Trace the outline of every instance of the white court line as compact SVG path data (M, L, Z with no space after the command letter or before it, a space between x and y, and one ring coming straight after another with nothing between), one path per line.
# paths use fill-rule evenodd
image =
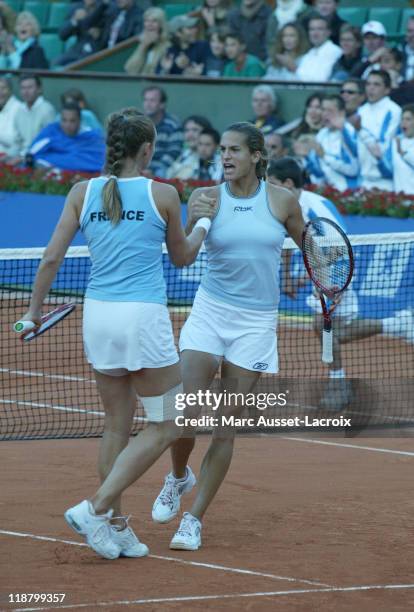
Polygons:
M65 406L54 405L50 404L16 400L8 400L0 399L0 404L15 405L20 406L18 405L26 406L34 408L43 408L60 411L71 413L80 413L88 415L98 416L104 418L106 414L102 411L96 411L84 409ZM146 418L144 417L134 416L133 421L146 422Z
M120 606L174 602L201 601L230 599L235 598L277 597L293 595L320 593L355 592L380 590L414 589L414 584L398 584L394 585L369 585L346 587L336 587L316 589L303 589L262 592L244 593L225 594L217 595L190 596L129 600L123 600L108 602L93 602L89 603L60 605L49 607L21 608L15 610L15 612L29 612L46 611L56 609L63 609L86 608L93 609L97 607Z
M342 443L338 443L318 440L301 438L286 436L281 436L282 439L308 443L347 448L376 452L394 454L406 456L414 456L414 452L406 451L401 451L392 449L388 449L373 447L358 445Z
M8 368L0 368L0 372L7 373L19 376L36 377L55 380L71 381L78 382L85 382L93 384L96 384L96 380L92 379L74 376L70 376L54 374L47 374L43 372L32 371L16 370L12 370Z
M150 554L148 557L160 560L171 561L186 565L235 573L240 574L256 576L278 580L325 587L333 588L332 586L322 582L270 574L256 571L230 567L214 564L185 560L175 557L155 555ZM87 547L87 544L74 541L50 537L36 535L28 533L0 530L0 534L50 542L61 543L78 546Z

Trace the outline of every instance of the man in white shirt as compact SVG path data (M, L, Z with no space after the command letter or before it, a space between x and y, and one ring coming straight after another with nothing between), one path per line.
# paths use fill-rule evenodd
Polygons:
M393 180L393 192L414 195L414 104L410 104L403 107L400 129L401 133L394 137L385 155L379 158L379 164L384 168L385 172L388 171Z
M307 168L313 183L329 185L341 191L357 187L359 168L357 152L357 134L355 128L346 121L345 102L338 94L326 95L322 101L322 119L324 127L317 133L314 147L306 158Z
M31 144L40 131L47 125L56 120L56 112L52 104L45 100L42 94L42 86L40 78L36 75L23 74L19 79L20 90L20 94L23 104L18 110L16 114L14 123L16 132L16 156L10 159L8 163L17 164L22 162Z
M0 77L0 156L5 160L7 158L16 154L16 131L14 126L14 122L16 114L22 105L20 101L13 95L12 90L11 83L7 77Z
M308 30L309 41L312 47L303 57L296 73L298 80L310 82L324 82L329 80L333 66L342 54L341 48L333 43L330 39L331 33L328 20L320 16L316 16L309 19Z
M393 185L390 176L379 162L387 150L398 129L401 117L401 107L392 101L389 97L391 82L388 72L381 70L373 70L367 78L366 89L367 102L359 109L358 114L360 118L358 137L358 154L360 166L360 183L363 188L368 189L376 188L381 190L392 191Z

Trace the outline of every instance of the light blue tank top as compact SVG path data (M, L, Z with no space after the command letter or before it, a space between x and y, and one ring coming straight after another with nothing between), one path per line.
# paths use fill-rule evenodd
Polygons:
M152 181L143 177L125 178L117 179L123 206L123 215L118 225L114 225L104 216L102 200L102 191L108 177L98 177L89 181L80 220L80 226L88 244L92 265L91 273L85 296L89 298L106 301L133 301L166 304L167 300L162 261L162 245L165 240L166 230L166 223L161 216L152 197L151 187Z
M205 241L208 261L207 270L202 278L201 285L204 290L217 300L243 308L266 311L277 310L279 302L279 272L281 253L286 231L283 225L274 217L269 207L265 182L261 181L256 192L248 198L240 198L232 194L227 183L220 185L220 203L218 212Z

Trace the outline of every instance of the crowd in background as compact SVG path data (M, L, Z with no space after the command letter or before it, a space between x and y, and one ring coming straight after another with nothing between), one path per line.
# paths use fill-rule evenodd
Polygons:
M251 116L234 118L250 121L263 131L270 160L291 154L301 162L312 183L331 186L341 191L358 187L414 194L414 111L412 89L414 78L414 17L408 20L405 43L399 49L388 46L384 25L374 21L364 24L361 30L344 22L337 14L338 0L279 0L274 11L262 0L243 0L237 8L228 0L206 0L201 8L167 22L164 11L140 0L84 0L74 3L59 31L63 40L75 35L76 41L55 63L62 65L137 34L139 42L124 66L130 74L173 74L233 77L250 76L279 80L334 81L338 83L338 92L327 95L315 92L307 99L302 117L286 123L279 111L276 92L268 82L254 88L251 100ZM74 89L62 93L60 109L56 109L43 97L41 81L36 75L21 74L18 95L13 95L10 81L5 77L0 78L0 154L7 163L17 166L42 166L87 172L100 172L104 151L104 128L90 109L81 91ZM131 95L131 103L151 117L157 128L157 148L148 173L157 177L220 181L222 174L219 152L220 136L209 117L190 115L182 123L169 113L166 92L158 86L149 86L141 98ZM38 39L40 28L34 16L24 11L16 16L5 2L0 2L0 68L44 68L46 60Z

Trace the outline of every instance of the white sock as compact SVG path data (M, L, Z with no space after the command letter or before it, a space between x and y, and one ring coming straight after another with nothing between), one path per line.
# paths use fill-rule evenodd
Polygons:
M188 467L186 467L186 471L185 476L181 478L177 478L175 477L176 482L183 482L188 479L189 473Z
M331 369L329 373L329 377L335 379L345 378L346 376L345 371L343 368L335 370Z

